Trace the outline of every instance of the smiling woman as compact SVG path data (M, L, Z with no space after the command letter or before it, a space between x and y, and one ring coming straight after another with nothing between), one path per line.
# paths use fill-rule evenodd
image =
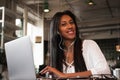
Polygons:
M44 74L48 72L53 73L53 77L64 78L71 78L80 76L81 77L88 77L95 74L111 74L108 65L104 56L102 52L96 42L92 40L82 40L79 36L78 25L77 27L76 19L75 15L70 11L66 10L68 11L60 12L58 12L53 16L50 27L50 54L51 59L50 66L48 66L41 71L41 74Z

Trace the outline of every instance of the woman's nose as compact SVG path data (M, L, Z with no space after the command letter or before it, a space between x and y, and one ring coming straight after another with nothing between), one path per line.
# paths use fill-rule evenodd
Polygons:
M67 28L72 28L72 24L69 24L69 22Z

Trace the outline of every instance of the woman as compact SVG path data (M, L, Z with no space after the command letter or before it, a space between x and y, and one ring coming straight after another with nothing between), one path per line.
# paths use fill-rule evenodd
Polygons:
M83 40L79 38L79 30L77 24L75 20L75 16L72 12L68 11L63 11L65 12L57 12L54 16L52 20L50 28L51 28L50 33L50 52L52 56L52 65L50 66L48 66L41 71L41 74L45 74L46 72L50 72L54 74L58 77L62 78L79 77L77 76L83 77L87 77L96 74L110 74L110 71L107 63L105 58L97 44L92 40Z

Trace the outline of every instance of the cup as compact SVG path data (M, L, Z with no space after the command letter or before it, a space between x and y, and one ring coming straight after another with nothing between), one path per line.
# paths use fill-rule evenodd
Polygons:
M120 68L115 68L115 70L113 70L113 75L119 79L120 79Z

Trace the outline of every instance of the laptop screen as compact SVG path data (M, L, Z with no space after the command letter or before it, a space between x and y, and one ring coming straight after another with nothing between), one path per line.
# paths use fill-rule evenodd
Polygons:
M30 37L29 36L25 36L20 38L19 38L6 43L5 44L5 49L7 61L8 69L9 80L36 80L35 69L33 56L32 45L30 39Z

